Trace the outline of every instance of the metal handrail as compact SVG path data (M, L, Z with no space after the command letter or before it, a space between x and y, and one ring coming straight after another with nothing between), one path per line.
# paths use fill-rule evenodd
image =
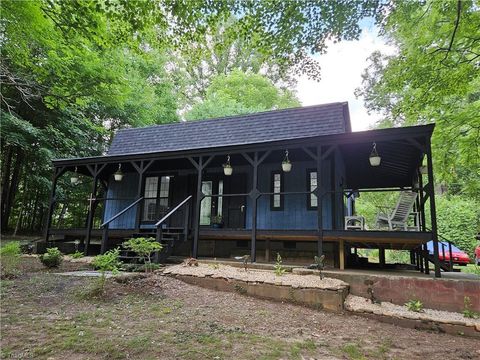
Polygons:
M100 227L101 228L107 225L111 222L119 217L129 210L134 206L144 199L143 197L140 197L128 206L119 212L108 220L101 224Z
M174 208L171 210L155 224L155 227L158 227L174 213L182 206L189 201L192 197L192 195L190 195L180 203Z

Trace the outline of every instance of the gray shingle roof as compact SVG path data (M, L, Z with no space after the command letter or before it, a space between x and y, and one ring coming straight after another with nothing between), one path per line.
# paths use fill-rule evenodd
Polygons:
M246 115L196 121L183 122L139 128L122 129L117 132L109 149L108 155L118 155L142 153L176 151L270 142L274 141L295 139L349 132L351 131L348 108L348 103L344 102L264 112Z

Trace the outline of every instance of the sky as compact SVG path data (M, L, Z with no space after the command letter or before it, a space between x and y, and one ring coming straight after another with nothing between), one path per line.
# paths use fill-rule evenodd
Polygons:
M378 36L378 30L373 26L364 26L359 40L352 41L343 41L335 44L332 42L329 46L326 54L312 56L321 64L321 82L310 80L305 76L298 77L297 95L304 106L333 102L339 102L348 101L352 126L353 131L367 130L373 126L376 121L380 119L380 114L374 113L368 114L362 99L356 99L354 93L355 89L361 86L362 80L361 76L368 63L367 59L373 51L378 50L384 53L393 53L393 48L386 44L385 40Z

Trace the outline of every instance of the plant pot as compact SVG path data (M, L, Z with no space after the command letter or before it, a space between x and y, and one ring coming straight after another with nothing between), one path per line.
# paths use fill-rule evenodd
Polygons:
M223 224L219 223L213 223L212 226L212 228L223 228Z

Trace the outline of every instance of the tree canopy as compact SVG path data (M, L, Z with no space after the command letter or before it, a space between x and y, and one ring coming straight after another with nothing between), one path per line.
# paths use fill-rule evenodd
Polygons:
M245 114L255 112L300 106L300 102L292 92L288 90L283 90L277 87L268 79L260 74L244 73L239 70L234 70L228 75L220 75L213 79L211 85L207 88L206 93L205 100L197 103L192 108L186 115L186 120L193 120Z
M449 184L449 190L454 193L462 193L479 199L480 189L480 124L478 116L480 112L480 14L477 3L470 1L427 1L425 2L399 2L385 20L383 29L385 34L398 50L395 55L387 56L377 52L370 57L370 66L365 70L363 86L357 93L364 96L367 105L370 110L382 111L385 116L381 126L401 126L436 122L436 128L433 138L433 150L437 180Z

